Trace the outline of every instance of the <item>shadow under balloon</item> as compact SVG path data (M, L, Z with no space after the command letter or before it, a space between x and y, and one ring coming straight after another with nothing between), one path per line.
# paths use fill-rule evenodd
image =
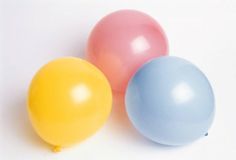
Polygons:
M6 122L9 130L6 132L12 137L17 138L17 140L22 141L26 144L29 145L33 146L39 149L42 149L46 147L49 148L51 147L38 136L33 129L32 124L31 126L27 111L27 106L25 94L21 94L17 96L15 96L13 101L7 103L7 110L6 110L3 112L6 117ZM14 148L15 146L11 147L15 149L17 149L17 146Z
M130 121L128 117L127 113L125 109L125 105L124 94L113 92L113 107L112 112L110 117L109 126L110 130L111 128L111 132L120 137L122 137L123 140L127 141L127 140L136 145L138 145L153 148L151 149L165 150L169 150L183 148L183 146L173 146L163 145L150 140L141 135L133 126Z

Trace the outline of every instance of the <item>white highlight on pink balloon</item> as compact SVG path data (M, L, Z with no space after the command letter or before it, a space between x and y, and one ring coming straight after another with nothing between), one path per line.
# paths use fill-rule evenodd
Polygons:
M137 54L138 53L144 53L142 52L147 50L150 49L150 46L148 42L145 38L146 37L141 36L138 36L137 38L133 40L131 46L132 44L132 48L133 52Z

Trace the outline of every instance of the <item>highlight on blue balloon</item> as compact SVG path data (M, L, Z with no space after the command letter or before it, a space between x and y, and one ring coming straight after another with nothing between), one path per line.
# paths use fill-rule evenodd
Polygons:
M170 56L164 56L164 57L153 59L142 66L135 74L129 82L126 92L125 98L126 110L130 120L134 126L142 135L151 140L164 145L183 145L191 142L205 135L213 122L215 110L214 97L213 90L206 76L193 64L181 58Z

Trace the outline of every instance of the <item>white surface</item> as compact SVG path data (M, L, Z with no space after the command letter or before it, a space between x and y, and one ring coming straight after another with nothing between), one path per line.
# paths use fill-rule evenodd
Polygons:
M125 0L99 0L95 1L79 0L2 0L1 9L2 14L0 23L1 29L1 41L0 64L0 81L2 85L0 89L0 105L1 113L0 117L1 135L0 143L1 147L0 160L52 160L56 159L61 160L88 160L92 159L101 160L118 160L125 159L150 160L154 159L167 160L173 159L190 160L219 159L236 160L236 92L236 0L230 0L152 0ZM131 126L120 104L116 104L108 122L99 132L79 145L66 149L59 153L52 153L48 146L35 134L31 127L27 116L25 103L27 87L33 75L42 65L55 58L63 56L83 56L88 35L92 28L99 19L109 12L125 8L131 8L143 11L154 17L163 27L168 37L170 46L170 54L186 58L197 65L208 77L215 91L216 103L216 117L208 137L200 139L190 145L176 148L166 147L150 142L138 134Z

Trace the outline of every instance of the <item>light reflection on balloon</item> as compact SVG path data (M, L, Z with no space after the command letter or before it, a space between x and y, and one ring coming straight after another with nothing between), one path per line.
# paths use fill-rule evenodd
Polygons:
M73 95L71 95L74 101L79 104L80 103L82 103L90 98L91 94L90 90L86 85L82 84L81 84L79 85L78 85L73 88L71 94Z
M178 84L175 88L174 87L172 92L173 98L176 102L177 103L182 103L184 102L191 101L191 100L194 96L194 92L192 91L190 86L187 84L183 82L183 83Z

